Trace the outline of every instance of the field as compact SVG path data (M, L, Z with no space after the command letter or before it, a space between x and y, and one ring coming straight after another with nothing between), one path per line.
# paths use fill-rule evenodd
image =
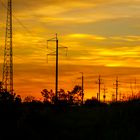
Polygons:
M16 139L45 140L45 139L58 140L81 139L81 140L88 139L103 140L101 139L108 140L140 140L140 129L139 125L140 111L140 103L139 99L134 101L131 101L123 103L114 103L109 105L96 107L76 106L71 107L57 106L48 106L41 103L26 103L18 105L14 104L8 104L4 106L1 105L0 110L0 126L1 132L0 130L1 136L0 134L1 139L5 139L10 138Z

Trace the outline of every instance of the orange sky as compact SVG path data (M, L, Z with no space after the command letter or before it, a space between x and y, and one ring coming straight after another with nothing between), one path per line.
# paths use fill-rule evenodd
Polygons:
M108 90L107 97L109 100L115 91L113 84L117 75L119 76L120 85L119 90L122 94L131 94L130 81L133 83L134 92L139 91L140 77L140 57L140 4L140 0L89 0L88 2L85 0L47 0L35 1L31 0L29 1L13 0L13 12L15 17L26 27L22 27L14 17L13 19L13 40L14 62L14 89L17 94L21 94L22 98L30 94L39 98L42 97L40 93L42 89L47 88L49 89L54 88L55 76L55 57L49 57L49 63L46 63L46 54L52 52L55 48L55 44L50 45L51 50L46 48L46 40L52 38L56 32L58 33L58 37L61 44L69 47L68 56L65 56L65 50L60 49L59 66L59 88L64 88L68 90L72 89L75 84L80 84L80 79L77 79L81 76L80 72L84 72L85 80L85 97L88 98L92 96L95 96L98 91L98 87L96 83L99 73L102 77L102 80ZM0 70L2 71L4 40L5 31L6 9L0 4L0 48ZM135 77L138 84L135 87ZM6 5L6 1L2 0Z

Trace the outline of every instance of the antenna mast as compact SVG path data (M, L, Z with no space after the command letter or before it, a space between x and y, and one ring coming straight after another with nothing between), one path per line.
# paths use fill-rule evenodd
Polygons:
M4 57L3 71L3 75L2 79L3 87L6 91L11 93L12 95L13 93L13 57L12 42L12 0L8 0L7 13L6 27L5 42Z

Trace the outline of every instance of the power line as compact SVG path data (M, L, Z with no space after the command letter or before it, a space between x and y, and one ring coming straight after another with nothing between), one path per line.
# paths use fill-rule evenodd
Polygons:
M24 24L22 24L22 22L14 15L14 13L12 15L15 19L26 30L26 32L32 36L34 35L31 32ZM3 3L3 1L0 0L1 3L4 8L7 9L7 6ZM14 11L13 11L14 12Z
M18 22L21 27L23 27L23 28L30 36L34 36L34 34L21 22L12 12L12 15L17 22ZM7 9L7 7L2 0L0 0L0 2L5 9ZM45 44L41 43L38 44L42 44L45 46ZM43 50L45 49L39 48ZM35 43L37 44L39 43ZM31 42L30 41L30 43L31 43Z

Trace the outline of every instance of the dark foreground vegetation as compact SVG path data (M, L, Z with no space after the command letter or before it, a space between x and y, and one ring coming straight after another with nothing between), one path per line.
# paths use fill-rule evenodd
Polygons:
M0 140L8 140L6 139L15 140L70 140L74 139L81 140L92 140L90 139L99 140L140 140L140 99L135 99L123 102L113 103L107 104L103 103L99 103L99 102L93 99L87 101L82 106L75 104L71 104L65 103L60 101L57 105L51 104L47 102L42 102L34 100L27 102L21 102L20 97L15 95L11 95L6 92L1 92L0 95Z

